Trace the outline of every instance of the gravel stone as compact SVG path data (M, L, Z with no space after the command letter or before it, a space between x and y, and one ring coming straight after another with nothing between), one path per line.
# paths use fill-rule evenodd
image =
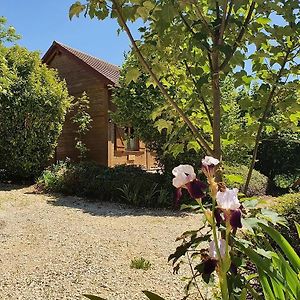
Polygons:
M0 185L0 299L40 300L51 299L84 300L83 293L96 294L110 300L136 300L147 299L140 291L149 290L161 295L167 300L180 300L184 294L183 290L185 283L180 278L190 274L187 266L182 269L178 275L173 275L172 267L167 261L168 255L175 250L176 246L175 238L187 230L195 229L200 226L199 216L188 214L180 214L165 210L133 209L119 204L103 203L92 203L77 197L70 197L36 194L33 187L25 187L5 185ZM136 257L143 257L151 262L149 271L130 269L131 260Z

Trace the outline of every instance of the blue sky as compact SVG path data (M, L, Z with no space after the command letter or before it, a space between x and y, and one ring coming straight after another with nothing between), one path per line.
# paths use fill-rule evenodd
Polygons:
M115 20L107 20L101 22L82 17L76 18L70 21L68 15L69 7L77 0L0 0L1 4L1 10L0 15L6 17L9 25L16 27L17 33L21 34L22 39L17 43L31 50L39 50L43 55L52 43L55 40L87 53L95 56L114 64L121 65L123 61L124 55L129 49L129 42L125 33L117 34L117 25ZM139 35L136 29L132 27L134 35Z

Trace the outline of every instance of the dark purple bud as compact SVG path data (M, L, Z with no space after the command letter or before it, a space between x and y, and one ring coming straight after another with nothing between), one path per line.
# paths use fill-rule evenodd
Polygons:
M182 197L182 188L177 188L175 194L175 207L179 207L180 198Z
M241 210L239 209L235 210L231 210L230 223L230 224L233 228L234 229L238 228L242 228L241 219Z
M186 187L191 197L195 199L203 198L205 196L204 191L206 188L206 184L197 179L194 180L186 184Z
M223 219L221 215L222 210L218 208L216 208L214 212L214 215L216 220L216 224L219 228L220 225L223 221Z
M217 265L217 260L213 258L209 258L205 260L204 263L203 273L209 275L214 272L215 269Z

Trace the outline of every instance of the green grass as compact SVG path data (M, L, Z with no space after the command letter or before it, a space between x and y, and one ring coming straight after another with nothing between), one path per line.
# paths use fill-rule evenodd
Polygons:
M131 265L129 266L133 269L141 269L146 271L147 270L151 267L151 265L150 261L147 260L142 257L138 258L135 258L131 260Z

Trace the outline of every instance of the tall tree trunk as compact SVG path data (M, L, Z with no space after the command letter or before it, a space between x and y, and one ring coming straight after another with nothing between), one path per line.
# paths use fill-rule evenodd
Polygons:
M221 161L221 136L220 132L221 114L221 101L220 80L219 57L219 50L216 48L219 43L219 33L217 33L214 41L214 45L212 55L212 83L213 105L213 147L214 157ZM216 175L217 182L222 181L222 173L220 168Z

